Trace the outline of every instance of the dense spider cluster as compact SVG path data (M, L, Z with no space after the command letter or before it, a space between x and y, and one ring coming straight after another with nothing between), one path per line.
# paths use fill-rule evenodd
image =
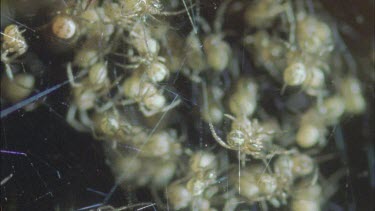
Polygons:
M66 120L76 131L91 133L93 138L103 142L108 164L112 169L118 184L126 190L130 185L134 189L148 187L160 209L213 211L218 210L230 211L244 205L250 207L257 204L266 211L268 207L285 208L296 211L307 210L320 210L331 196L333 191L325 191L325 186L330 186L330 190L337 188L319 173L319 165L316 159L329 141L329 131L347 115L357 115L366 111L366 102L355 71L347 68L355 61L340 47L343 43L333 21L316 2L314 14L302 1L285 0L256 0L252 1L226 0L220 2L214 17L205 17L204 11L212 9L201 1L191 5L184 1L135 0L87 1L72 1L53 12L49 22L41 27L41 31L64 45L57 45L61 52L70 51L73 56L64 65L71 92ZM27 71L21 72L16 67L29 47L23 35L25 29L15 24L9 24L2 34L2 48L1 59L6 68L2 76L1 90L3 98L13 104L27 98L36 87L35 76ZM209 147L199 147L195 141L198 125L204 126L209 132L204 138ZM188 99L183 89L190 91L195 89L193 99ZM242 29L234 29L229 26L234 21L241 23ZM263 102L268 99L276 109L269 109ZM187 111L194 106L200 111ZM240 14L241 20L233 19ZM269 96L269 89L274 93ZM108 205L109 209L117 210Z

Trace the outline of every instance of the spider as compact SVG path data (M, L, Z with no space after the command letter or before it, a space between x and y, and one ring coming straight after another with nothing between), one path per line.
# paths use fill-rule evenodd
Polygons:
M74 78L72 68L70 63L67 64L67 73L70 83L72 87L85 87L85 89L91 89L94 91L108 91L108 89L110 85L110 81L108 77L108 75L107 62L97 62L88 69L87 77L82 80L81 82L77 83ZM82 72L83 74L87 71L83 70Z
M324 59L320 59L315 56L302 51L296 50L291 49L287 56L287 65L283 73L284 82L285 84L283 90L286 85L291 86L300 86L301 84L303 90L308 94L312 96L316 96L320 97L326 93L325 88L325 73L328 73L330 69L329 66Z
M348 76L344 77L340 85L340 92L343 98L346 112L354 114L359 114L363 113L366 109L366 102L361 85L359 79L354 76Z
M16 58L22 55L27 51L28 47L28 46L22 34L26 31L24 30L20 30L18 26L13 24L7 26L2 34L2 44L1 48L2 50L1 57L1 61L5 64L7 77L9 77L12 81L13 79L13 74L9 64L13 62Z
M299 178L303 178L309 176L313 176L313 178L317 176L318 170L317 166L314 160L309 156L305 154L298 152L288 155L284 155L278 156L273 164L273 171L275 175L279 181L279 184L286 187L292 185L295 180Z
M224 96L224 92L219 86L211 85L212 86L208 86L208 91L206 99L203 100L204 105L202 111L202 115L203 119L207 122L212 122L213 124L217 124L221 122L223 118L224 114L223 110L223 106L221 102Z
M130 35L129 38L126 38L128 42L129 43L134 47L141 56L152 57L154 57L158 55L160 49L160 45L158 41L152 37L152 35L150 29L141 21L137 21L133 26L130 31Z
M161 131L156 133L152 135L151 136L147 142L148 143L140 143L142 150L141 156L145 157L154 158L159 158L163 160L174 159L178 157L178 156L182 154L182 148L180 143L183 137L179 138L178 139L177 133L175 130L171 129L169 130Z
M236 116L241 116L248 117L252 115L255 111L257 106L258 98L258 85L255 81L250 78L242 77L236 84L235 90L234 91L229 98L228 102L229 108L232 114Z
M86 89L82 86L80 87L75 87L72 89L73 95L73 100L71 104L67 113L66 120L70 125L78 131L89 131L89 127L90 129L92 125L92 122L87 112L89 110L93 109L95 106L95 101L97 97L97 93L94 90L90 89ZM76 120L76 116L78 110L79 117L79 121Z
M13 80L12 80L8 77L2 77L1 80L1 96L4 97L12 103L16 103L24 99L30 95L33 91L35 86L35 78L33 75L26 73L19 73L14 76Z
M245 46L255 59L256 65L263 66L269 73L273 77L278 80L280 79L280 74L285 67L286 66L285 55L287 51L286 45L282 39L275 36L270 35L266 30L259 30L253 34L249 35L244 38Z
M114 53L114 55L124 56L129 58L129 62L132 64L126 64L126 65L118 63L115 63L116 65L126 69L135 69L135 71L139 71L144 72L147 76L150 82L155 83L160 82L168 78L170 74L170 70L168 68L165 64L167 60L163 57L159 56L136 56L132 50L129 50L127 55L117 54L119 53Z
M124 94L128 99L121 102L122 105L127 105L135 103L138 103L140 111L146 116L152 116L158 113L168 111L180 104L181 100L179 99L175 100L170 104L166 106L166 99L164 95L163 96L163 91L159 90L154 84L143 80L139 73L134 72L134 74L125 80L122 86Z
M155 18L154 16L160 15L165 16L170 16L177 15L187 12L184 10L173 12L167 11L163 11L163 6L160 0L120 0L115 3L105 2L105 7L108 7L108 10L111 10L111 18L117 21L122 21L123 19L128 20L126 21L138 18L145 19L148 17ZM188 9L188 8L185 4L185 8ZM186 4L184 0L182 1Z
M323 102L311 108L301 115L301 119L299 128L296 135L296 142L300 147L305 148L309 148L315 146L321 147L326 145L327 141L326 136L328 131L327 127L331 126L338 122L341 117L344 113L346 108L344 101L342 97L338 95L334 95L327 98L323 100Z
M272 206L277 207L287 203L289 195L291 194L294 183L297 179L307 179L308 177L312 177L311 182L314 182L318 175L318 171L312 158L302 153L296 152L292 154L279 156L274 163L273 171L260 164L251 165L245 168L239 177L233 177L235 183L239 184L239 194L244 197L250 203L259 202L263 203L268 201Z
M78 28L77 30L78 27L74 20L69 16L67 15L57 15L52 21L52 32L56 37L60 39L67 40L71 39L77 34Z
M266 141L270 139L268 138L274 131L265 131L263 127L259 124L257 119L254 119L251 121L245 117L236 118L228 114L225 114L226 117L233 121L231 130L227 136L227 143L222 140L216 133L212 123L209 123L210 129L213 136L216 141L222 146L230 150L234 150L248 154L252 156L257 159L267 159L271 158L275 155L280 154L288 154L293 151L287 151L275 145L268 141Z
M197 19L201 24L203 30L205 34L202 44L199 39L195 33L191 32L187 40L188 49L187 60L188 65L195 71L199 71L202 69L206 68L206 65L216 72L222 72L228 65L230 60L231 54L231 50L230 46L227 42L223 40L224 34L222 31L222 27L225 11L227 7L231 0L225 0L220 6L216 14L216 17L213 26L213 30L211 27L204 19L200 17ZM203 43L203 51L202 51L201 47ZM206 54L204 56L203 52ZM206 61L201 61L204 59Z
M215 185L217 176L218 164L218 160L216 156L210 152L204 151L196 151L191 157L189 163L189 175L182 179L176 181L169 185L167 189L167 195L173 208L177 210L188 207L190 207L194 210L212 210L211 205L210 199L218 192L218 188Z
M334 49L334 45L333 34L329 25L323 21L318 18L317 16L309 15L304 12L299 12L297 15L296 32L296 36L298 44L302 51L322 57L322 58L332 51Z
M326 193L324 191L323 187L319 184L318 183L314 184L309 183L305 181L302 181L302 182L296 185L293 189L290 209L293 211L312 210L321 210L321 205L325 198L328 198Z
M74 77L72 72L71 63L68 63L67 68L67 74L72 88L73 96L73 103L71 104L66 117L67 122L79 131L86 131L93 126L92 121L88 115L86 111L96 108L96 102L97 98L103 95L108 92L110 88L110 84L109 79L107 75L107 67L106 63L98 62L92 66L88 71L88 74L86 78L82 79L79 83L75 82ZM76 120L75 117L78 109L79 113L79 121ZM85 70L80 73L85 73Z
M251 26L259 28L269 27L279 15L287 10L289 6L289 2L284 3L280 0L257 0L253 2L246 8L245 13L244 20L245 18L245 23Z
M94 128L93 126L94 137L98 139L110 140L114 140L122 142L129 141L135 138L139 138L140 136L144 136L144 128L130 124L126 118L113 106L112 109L107 111L101 112L96 112L93 117Z

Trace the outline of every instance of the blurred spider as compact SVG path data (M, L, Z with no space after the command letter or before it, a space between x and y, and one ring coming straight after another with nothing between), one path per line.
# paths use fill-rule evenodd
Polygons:
M128 98L120 103L123 105L127 105L135 103L135 102L139 104L139 108L142 113L146 116L152 116L158 113L168 111L179 105L182 100L175 98L171 104L166 105L166 99L164 95L163 96L163 91L158 89L154 84L147 81L143 80L140 74L135 71L132 76L131 76L125 80L122 86L124 95Z

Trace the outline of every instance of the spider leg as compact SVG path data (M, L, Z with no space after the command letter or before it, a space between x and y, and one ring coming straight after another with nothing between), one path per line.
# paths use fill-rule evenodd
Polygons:
M225 114L223 115L233 121L237 120L236 119L235 117L229 114Z
M14 78L13 73L10 67L10 65L5 63L5 68L7 69L5 69L7 77L11 80L15 79Z
M139 68L140 64L133 64L125 65L118 62L114 62L115 65L121 67L121 68L130 69L135 69Z
M114 102L110 101L101 106L95 106L95 110L100 113L102 113L110 109L114 106Z
M288 20L290 25L289 42L292 46L292 48L295 48L296 42L296 22L296 18L293 9L292 4L290 0L288 0L285 4L278 8L274 9L273 13L275 14L279 13L283 11L286 11L287 20Z
M92 120L90 119L86 110L79 110L79 118L83 125L90 128L93 124Z
M226 10L229 4L232 0L226 0L225 2L224 0L218 9L213 25L214 31L215 33L219 33L221 31L224 17Z
M149 117L155 115L157 113L159 112L156 110L149 110L146 108L145 107L143 104L140 104L139 108L142 113L147 117Z
M160 63L161 62L165 63L166 61L166 59L164 57L158 56L157 59Z
M182 102L180 101L182 100L178 99L174 101L164 108L163 107L162 112L167 112L167 111L172 109L177 106Z
M295 149L286 150L280 147L276 147L274 144L273 150L266 156L266 159L271 159L273 156L278 155L288 155L297 153L297 150Z
M69 109L67 113L66 120L68 124L72 126L72 127L78 131L82 132L87 131L87 127L86 129L79 121L78 122L75 118L77 111L77 106L75 105L70 105Z
M234 150L238 150L234 148L225 143L216 133L214 127L212 123L210 121L209 125L211 132L215 140L222 146L228 149Z
M136 101L132 99L125 99L127 100L123 100L119 103L124 106L129 105L136 103Z
M67 66L67 73L69 81L72 87L79 87L83 85L79 83L77 83L75 81L74 76L72 70L71 63L68 63Z
M203 80L199 77L199 73L196 73L187 68L183 67L182 70L182 74L188 78L195 83L200 84L198 83L202 83Z

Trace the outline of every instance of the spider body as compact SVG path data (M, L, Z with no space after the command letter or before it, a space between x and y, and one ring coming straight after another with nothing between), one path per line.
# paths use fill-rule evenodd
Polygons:
M33 75L26 73L20 73L16 75L15 75L12 81L9 77L2 77L1 80L1 96L5 98L11 102L12 103L16 103L24 99L30 95L33 92L35 84L35 78Z
M251 156L257 159L267 159L272 157L277 154L289 153L288 152L270 142L269 135L273 133L273 131L265 131L263 127L260 125L256 119L250 120L244 117L240 118L236 118L227 114L225 116L233 121L231 130L227 136L227 143L224 142L216 133L213 127L212 123L210 123L210 129L212 133L215 140L222 146L228 149L239 151L243 153Z
M77 24L75 22L70 16L64 15L57 15L52 21L52 32L56 37L64 40L68 40L72 38L77 34L78 30Z

